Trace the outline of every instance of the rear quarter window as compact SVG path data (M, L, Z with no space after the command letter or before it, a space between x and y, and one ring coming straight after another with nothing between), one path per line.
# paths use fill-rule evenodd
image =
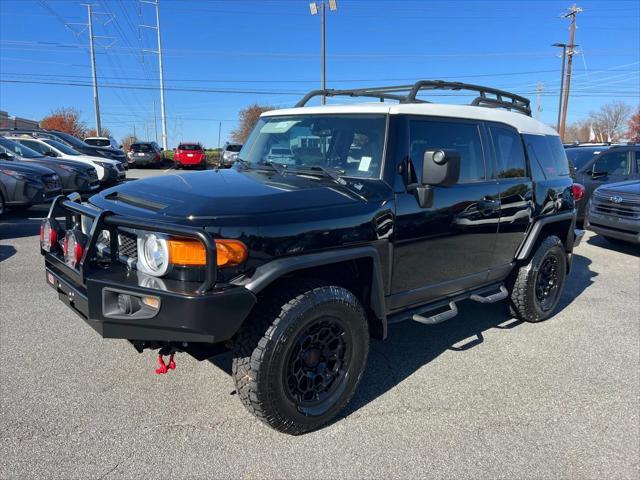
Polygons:
M523 136L527 153L534 179L539 180L569 176L569 166L565 151L559 137L547 135L537 135L525 134Z

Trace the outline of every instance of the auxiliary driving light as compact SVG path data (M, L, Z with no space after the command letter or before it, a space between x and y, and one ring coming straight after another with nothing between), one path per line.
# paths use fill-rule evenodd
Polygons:
M74 268L79 264L83 256L85 243L83 234L76 230L68 230L65 236L63 246L63 250L65 262L69 267Z
M60 229L56 221L48 218L47 218L42 221L40 228L40 243L41 249L47 252L50 252L58 246L59 233Z

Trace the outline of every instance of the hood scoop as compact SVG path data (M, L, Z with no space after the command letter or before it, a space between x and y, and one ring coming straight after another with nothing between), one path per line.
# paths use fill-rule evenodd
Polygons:
M166 208L169 205L149 200L149 199L137 197L126 193L116 191L105 196L106 199L114 201L118 201L135 207L155 212L158 212Z

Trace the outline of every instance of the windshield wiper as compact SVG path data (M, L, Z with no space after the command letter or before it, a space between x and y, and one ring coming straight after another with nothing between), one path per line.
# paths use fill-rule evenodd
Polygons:
M268 160L263 162L258 165L263 166L271 167L276 173L281 174L287 170L287 166L286 164L282 164L271 161Z
M327 177L331 178L341 184L347 183L340 177L345 173L344 170L339 169L335 168L330 168L318 165L313 165L308 167L296 169L296 172L303 173L312 174L319 173Z

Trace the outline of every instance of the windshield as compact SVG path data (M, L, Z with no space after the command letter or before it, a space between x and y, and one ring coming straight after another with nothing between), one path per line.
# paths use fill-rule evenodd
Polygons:
M42 158L43 155L17 142L12 141L5 138L0 138L0 151L13 156L17 155L24 158Z
M200 145L194 144L182 144L178 146L178 150L194 151L198 151L202 149L201 148Z
M43 139L44 142L66 155L76 156L81 155L79 152L68 146L62 143L55 140Z
M292 170L302 170L318 167L335 169L347 176L370 178L378 178L380 174L385 137L386 119L385 115L306 115L261 117L240 152L240 158L252 166L267 165L271 163L285 165Z
M226 151L235 152L240 152L242 147L242 145L238 145L232 144L231 145L227 145L225 148Z
M136 152L142 153L143 152L152 152L153 148L151 144L145 144L139 143L141 144L132 144L130 148L131 151Z
M87 146L87 144L76 137L67 133L63 132L56 131L54 135L62 139L66 142L73 146L81 148Z
M578 170L587 164L596 155L603 151L608 149L608 147L604 146L603 147L581 148L571 148L565 149L566 156L573 164Z

